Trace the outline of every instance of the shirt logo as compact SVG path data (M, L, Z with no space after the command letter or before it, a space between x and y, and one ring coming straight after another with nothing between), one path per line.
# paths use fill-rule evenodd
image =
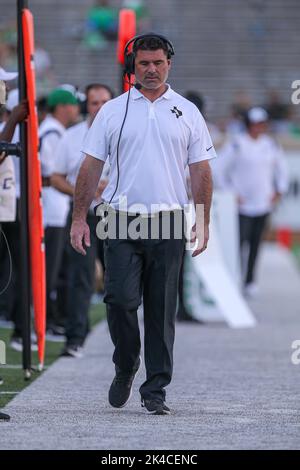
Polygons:
M213 146L212 146L208 148L206 148L206 150L207 152L213 148Z
M175 105L173 109L171 109L171 111L174 115L175 114L177 119L183 115L182 111L180 111Z

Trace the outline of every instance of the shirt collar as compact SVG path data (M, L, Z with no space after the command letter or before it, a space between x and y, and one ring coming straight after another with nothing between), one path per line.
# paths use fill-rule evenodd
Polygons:
M141 98L147 99L137 88L133 87L131 91L131 95L133 100L137 100ZM158 101L164 99L170 100L171 99L172 89L170 85L168 84L166 84L168 88L164 94L155 101Z

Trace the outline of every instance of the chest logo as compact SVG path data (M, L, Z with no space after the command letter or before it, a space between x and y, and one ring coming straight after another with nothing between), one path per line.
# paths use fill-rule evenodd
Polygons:
M171 109L171 111L174 115L175 114L177 119L183 115L182 111L180 111L175 105L173 109Z

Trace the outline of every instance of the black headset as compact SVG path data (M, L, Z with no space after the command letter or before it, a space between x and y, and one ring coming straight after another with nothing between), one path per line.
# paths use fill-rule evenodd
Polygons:
M169 61L174 54L175 56L175 51L172 43L164 36L159 34L153 33L149 33L145 34L136 36L129 41L127 43L124 50L124 75L127 75L129 77L135 73L135 54L134 50L137 42L145 38L157 38L163 41L168 47L167 57ZM133 51L129 53L129 47L133 42Z

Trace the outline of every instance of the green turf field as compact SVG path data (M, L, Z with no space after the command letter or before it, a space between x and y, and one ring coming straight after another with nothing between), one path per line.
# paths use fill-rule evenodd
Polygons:
M298 262L299 268L300 266L300 244L294 244L292 248L292 250L294 254L295 255Z
M27 386L41 374L37 372L33 372L31 381L25 381L23 371L21 367L22 361L22 354L13 350L9 347L9 343L11 335L11 330L2 328L0 328L0 340L4 341L7 345L6 352L6 367L0 367L0 377L2 377L4 381L3 385L0 385L0 408L4 407L15 396L14 392L19 392ZM52 363L58 358L63 347L63 343L47 342L46 347L45 367L49 366ZM90 311L90 319L92 328L105 317L105 304L98 304L100 305L93 306ZM37 353L32 353L32 366L34 367L38 365L38 358Z

